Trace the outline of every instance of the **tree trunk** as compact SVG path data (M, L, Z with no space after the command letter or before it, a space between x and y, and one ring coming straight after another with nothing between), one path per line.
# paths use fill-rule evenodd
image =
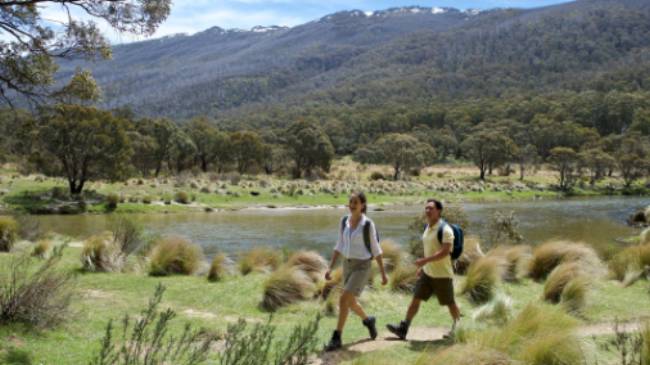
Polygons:
M207 172L208 168L208 163L206 158L204 157L206 156L203 156L200 158L201 162L201 168L204 173Z
M485 180L485 168L480 168L480 178L481 180Z
M522 181L524 180L525 168L524 164L520 164L520 179L518 180Z
M399 179L400 172L400 168L399 166L395 166L394 169L395 171L393 176L393 180L396 181Z

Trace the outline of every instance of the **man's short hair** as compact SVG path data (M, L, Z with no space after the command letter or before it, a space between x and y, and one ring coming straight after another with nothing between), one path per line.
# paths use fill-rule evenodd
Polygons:
M436 199L431 198L427 200L427 204L431 203L435 203L434 204L437 210L442 211L443 209L443 205L440 201Z

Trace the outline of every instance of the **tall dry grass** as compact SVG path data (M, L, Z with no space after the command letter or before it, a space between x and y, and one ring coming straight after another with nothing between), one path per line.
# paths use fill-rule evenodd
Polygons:
M614 279L621 281L627 285L631 284L637 279L641 277L644 272L650 265L650 244L641 244L628 247L613 256L608 263L610 274Z
M314 251L299 251L290 256L287 262L287 266L294 267L302 271L309 276L311 280L315 283L321 280L327 267L327 262L321 255Z
M389 280L391 290L404 293L411 294L417 281L417 266L411 263L404 263L393 270L390 276Z
M149 275L156 276L162 276L178 274L181 275L193 275L199 268L203 259L202 249L185 238L173 237L164 237L154 244L149 257L150 261L149 270Z
M466 276L462 286L461 293L469 296L470 301L476 304L482 304L490 300L493 296L497 287L500 283L501 273L503 269L501 261L497 258L487 256L479 259L470 265Z
M592 277L600 277L606 273L603 264L595 250L586 244L567 241L549 241L535 248L530 263L528 271L528 276L537 281L542 281L558 266L563 263L570 263L574 262L578 264L583 272Z
M501 261L503 267L502 274L502 280L508 282L517 282L526 274L532 258L532 247L525 245L517 245L515 246L498 246L487 253L487 256L496 258Z
M295 267L285 266L271 274L265 282L263 286L264 290L263 298L260 304L263 309L272 312L282 307L299 301L308 299L313 297L316 289L315 285L305 272Z
M215 255L211 263L207 278L211 282L217 282L223 280L226 274L227 270L226 266L227 258L224 253L222 253Z
M258 272L267 273L276 270L280 265L282 261L282 257L281 253L273 249L265 247L257 247L259 248L254 248L246 252L241 255L238 263L240 271L242 275L247 275L253 272Z
M403 259L405 259L404 254L400 245L394 241L390 240L383 240L380 244L382 251L382 256L384 264L386 271L390 273L397 268L402 264Z
M454 265L454 269L457 274L461 275L465 275L467 272L467 270L472 263L485 256L484 252L483 252L479 238L476 236L467 236L464 241L464 245L463 252L459 258L455 261Z

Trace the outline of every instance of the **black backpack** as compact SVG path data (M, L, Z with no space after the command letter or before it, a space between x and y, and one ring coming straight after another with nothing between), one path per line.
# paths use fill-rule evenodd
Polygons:
M374 256L371 247L370 231L371 225L371 221L366 219L366 223L364 225L363 230L363 234L364 244L371 256L371 260ZM341 232L343 233L348 220L348 216L344 216L341 222ZM376 230L376 238L378 242L380 241L379 236L379 234Z
M459 225L455 224L450 224L443 220L442 221L437 233L437 238L440 243L442 243L443 235L443 231L446 225L450 226L454 234L454 239L452 251L450 254L452 260L456 260L462 255L464 244L464 233L462 229ZM428 227L428 223L424 228L425 232Z

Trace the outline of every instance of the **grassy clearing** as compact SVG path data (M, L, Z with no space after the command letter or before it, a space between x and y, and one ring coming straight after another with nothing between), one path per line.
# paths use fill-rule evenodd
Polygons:
M109 319L120 320L126 312L136 316L147 304L148 298L160 282L168 287L160 308L174 308L179 317L171 332L180 334L184 323L189 322L198 327L204 327L213 332L223 333L228 325L234 323L241 317L252 323L267 321L269 314L259 306L264 297L264 288L271 275L252 271L249 275L226 275L219 282L209 283L204 276L185 276L151 277L143 273L86 273L77 275L75 286L78 294L72 303L70 319L54 329L33 331L21 325L0 326L0 357L12 349L28 353L34 364L86 364L91 356L99 347L99 341L104 334L105 326ZM624 321L650 316L649 298L647 282L640 281L625 289L616 281L599 280L592 283L593 297L582 310L581 319L589 323L612 321L616 318ZM389 348L370 354L356 354L347 363L358 361L376 364L411 364L428 355L438 354L450 344L412 341L397 343ZM360 300L367 312L377 316L379 327L402 320L411 295L393 291L389 286L365 290ZM303 300L280 307L274 314L278 337L287 336L295 324L310 321L318 312L325 312L327 302L320 298ZM504 283L501 287L504 294L512 298L512 312L515 317L529 302L541 297L544 286L527 278L515 284ZM423 305L413 325L419 327L447 326L451 323L446 309L439 307L434 300ZM346 343L366 338L368 332L355 317L351 316L343 336ZM79 259L82 248L71 247L66 249L62 261L63 269L78 273L81 266ZM336 316L328 316L323 319L318 335L322 343L326 342L336 322ZM473 323L470 314L476 309L465 296L457 296L461 309L466 314L465 323ZM0 253L0 267L5 267L19 252ZM31 253L33 246L18 247L26 254ZM460 277L456 285L461 287L464 277Z
M554 174L544 169L520 182L516 176L490 176L484 182L478 179L474 168L463 164L434 166L423 170L419 177L411 177L406 181L374 181L370 178L373 172L388 172L389 166L361 166L346 158L334 162L332 170L326 179L317 181L291 180L281 177L264 175L239 176L235 179L227 174L221 176L215 173L186 174L145 179L134 178L121 183L91 182L87 184L83 209L91 213L155 213L252 207L315 206L339 205L342 198L357 188L365 191L372 202L379 205L386 204L412 203L423 201L433 190L439 198L454 202L482 202L549 199L563 197L551 187L555 182ZM41 175L21 176L9 165L0 168L0 190L4 192L0 199L4 205L16 211L45 213L55 211L72 214L83 210L67 194L65 179L45 177ZM573 196L588 196L622 194L622 189L612 191L608 185L622 185L618 179L606 179L593 188L577 188Z

